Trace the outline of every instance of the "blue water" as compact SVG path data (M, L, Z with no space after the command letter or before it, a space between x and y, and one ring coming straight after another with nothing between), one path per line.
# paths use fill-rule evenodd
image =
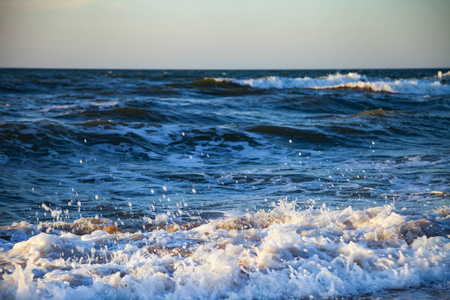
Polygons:
M95 217L108 220L123 232L154 232L154 224L204 224L259 211L271 211L278 201L295 204L298 210L325 207L335 212L351 206L356 212L388 205L401 216L434 216L433 222L446 222L445 216L435 214L450 204L450 90L448 70L377 70L241 71L218 70L206 71L160 70L25 70L1 69L0 74L0 205L4 259L12 263L11 248L44 231L58 236L63 233L47 231L51 221L72 224L82 218ZM14 239L12 223L27 222L22 237ZM316 297L355 295L345 290L329 295L319 291L310 292ZM448 242L448 223L438 223L443 232L436 234ZM176 296L175 289L168 288L166 292L154 292L161 297ZM406 286L428 286L421 280L409 282ZM279 297L303 296L289 291ZM16 269L11 264L3 273L10 274ZM190 296L203 298L209 296L192 292ZM232 297L226 293L218 293L214 297ZM93 286L82 281L81 286ZM358 290L356 295L366 295Z

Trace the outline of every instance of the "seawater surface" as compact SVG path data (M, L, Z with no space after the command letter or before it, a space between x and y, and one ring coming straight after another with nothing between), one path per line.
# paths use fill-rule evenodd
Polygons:
M450 276L450 73L446 70L361 70L269 71L97 70L28 70L0 69L0 298L5 299L268 299L401 299L405 298L446 299L450 296L449 282Z

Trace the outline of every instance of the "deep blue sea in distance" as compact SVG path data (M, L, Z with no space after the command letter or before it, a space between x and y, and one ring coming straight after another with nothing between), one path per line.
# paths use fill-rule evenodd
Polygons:
M450 295L450 74L448 69L337 70L100 70L0 69L0 298L5 299L256 299L448 299Z

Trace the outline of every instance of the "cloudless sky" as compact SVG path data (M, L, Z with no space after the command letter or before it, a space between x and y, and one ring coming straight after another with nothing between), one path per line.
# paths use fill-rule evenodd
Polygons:
M172 68L191 69L196 68L285 69L338 68L379 68L450 67L450 0L379 0L375 1L357 0L181 0L0 0L0 67L95 68Z

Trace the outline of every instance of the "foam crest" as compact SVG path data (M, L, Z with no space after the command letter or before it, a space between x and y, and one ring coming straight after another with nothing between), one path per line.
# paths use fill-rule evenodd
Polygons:
M217 82L227 82L258 89L315 89L319 90L332 89L355 89L372 92L400 93L413 94L426 94L431 95L450 94L450 86L445 84L449 72L433 78L423 79L402 79L380 78L373 78L353 72L345 74L336 73L322 77L312 78L308 77L292 78L273 76L258 78L241 79L229 78L213 78Z
M0 253L3 279L0 283L1 298L16 297L37 298L48 295L70 299L82 296L89 298L145 298L150 294L155 298L232 298L236 299L257 298L290 298L352 296L378 292L388 289L404 289L414 287L446 284L450 278L448 259L450 253L449 220L438 215L413 215L403 214L392 206L375 207L363 210L354 210L350 207L343 210L331 210L324 207L297 210L295 203L280 201L270 212L260 211L241 216L193 224L164 224L147 231L107 231L105 226L112 223L107 219L81 219L74 222L72 232L55 231L47 233L32 234L27 240L15 243L12 249ZM445 207L437 212L446 212Z
M222 78L216 78L215 80L219 82L222 81L232 82L241 85L259 89L279 89L302 88L311 88L329 85L344 84L350 82L356 82L367 78L356 73L341 74L337 73L335 74L331 74L325 77L312 78L308 77L296 78L290 78L274 76L271 76L253 79L254 78L246 79Z

